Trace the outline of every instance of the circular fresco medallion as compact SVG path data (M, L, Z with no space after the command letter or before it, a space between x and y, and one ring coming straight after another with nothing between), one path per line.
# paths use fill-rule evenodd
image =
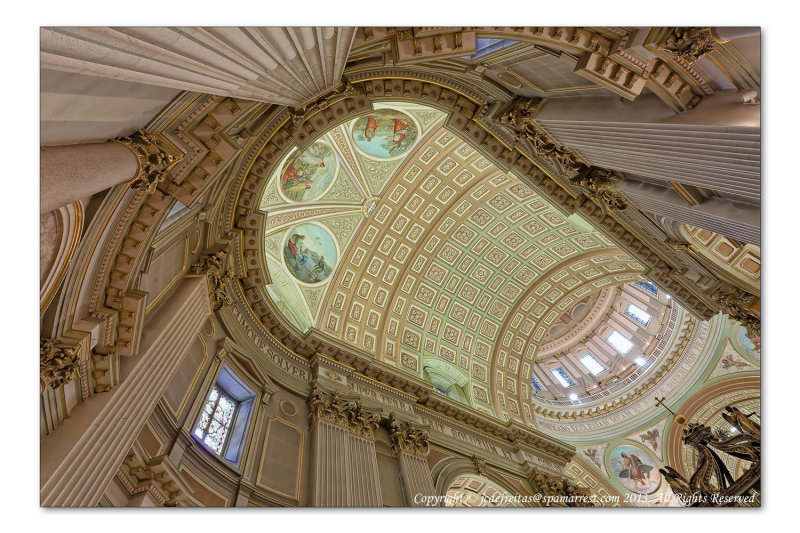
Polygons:
M330 147L322 142L315 142L305 149L292 154L284 165L279 178L279 190L286 200L297 202L312 200L321 196L329 187L333 181L338 171L338 161Z
M760 359L760 339L756 339L755 343L748 337L746 327L741 327L737 334L737 341L745 352L751 357Z
M637 447L629 445L616 447L609 458L611 470L617 482L629 491L640 494L650 494L658 490L661 480L661 475L654 461L647 452Z
M327 229L315 224L305 223L293 227L288 230L284 239L283 250L283 256L287 271L299 281L305 284L317 284L326 280L330 275L335 267L338 255L337 248L334 238Z
M410 117L404 113L393 109L381 108L355 120L351 130L351 136L358 149L366 155L380 159L391 159L402 155L410 150L414 145L418 137L418 130L416 125Z

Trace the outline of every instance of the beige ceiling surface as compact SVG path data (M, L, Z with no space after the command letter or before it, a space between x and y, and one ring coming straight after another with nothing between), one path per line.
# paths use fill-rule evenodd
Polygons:
M613 246L609 240L576 214L568 218L511 173L498 169L470 144L437 121L402 158L395 158L393 171L376 187L370 186L369 162L380 163L379 159L354 161L359 151L347 134L337 146L335 130L326 136L342 160L338 168L362 190L361 199L374 194L374 204L361 209L352 205L316 203L314 209L287 205L277 208L262 200L262 208L275 213L295 212L292 223L310 220L322 225L349 212L359 218L356 228L338 240L341 254L332 274L319 288L324 293L309 319L316 329L406 372L423 378L426 366L447 369L463 387L473 407L501 418L514 418L533 424L530 408L530 379L537 348L550 325L574 304L597 290L638 279L643 266ZM278 257L281 235L271 223L279 217L268 214L266 245L271 270L281 265ZM413 114L397 103L394 107Z

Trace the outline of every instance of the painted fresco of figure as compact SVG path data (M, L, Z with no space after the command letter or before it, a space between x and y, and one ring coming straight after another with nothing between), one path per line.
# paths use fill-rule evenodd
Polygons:
M304 201L314 199L322 194L335 177L336 169L336 162L332 151L327 145L320 143L315 143L288 160L280 176L280 190L289 201Z
M408 152L416 142L419 134L418 127L411 117L400 111L388 108L380 108L369 114L358 118L353 123L351 133L353 141L358 149L368 157L380 159L387 159L397 157Z
M328 231L317 225L311 224L302 224L291 229L287 234L283 252L285 264L289 273L301 282L310 284L319 283L329 277L335 266L337 251L332 235Z

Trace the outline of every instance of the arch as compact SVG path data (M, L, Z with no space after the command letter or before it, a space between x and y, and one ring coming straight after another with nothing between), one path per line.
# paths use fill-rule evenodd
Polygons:
M457 479L464 477L468 478L479 479L490 484L496 486L494 487L511 495L527 496L520 493L519 489L511 484L503 477L491 471L491 467L487 467L486 471L482 475L478 470L474 462L466 458L460 457L451 457L440 461L432 468L431 475L433 480L437 495L441 496L445 496ZM520 504L514 506L523 506Z

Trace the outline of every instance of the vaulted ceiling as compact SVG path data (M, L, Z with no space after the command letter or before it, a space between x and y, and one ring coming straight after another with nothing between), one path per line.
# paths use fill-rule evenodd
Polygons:
M604 288L640 279L644 267L577 214L568 216L510 172L500 170L458 134L444 126L445 113L417 104L385 101L374 108L409 118L416 129L416 140L396 154L382 153L359 136L366 120L363 115L325 133L303 150L293 150L277 165L261 199L260 208L267 213L264 234L264 254L273 282L264 288L276 308L301 331L315 329L399 370L424 378L426 367L446 368L462 386L472 407L499 417L534 424L530 404L530 382L537 351L549 326L578 301ZM294 177L298 169L311 177L311 186L298 195ZM326 244L329 248L326 263L332 270L312 272ZM306 249L305 263L291 247Z

